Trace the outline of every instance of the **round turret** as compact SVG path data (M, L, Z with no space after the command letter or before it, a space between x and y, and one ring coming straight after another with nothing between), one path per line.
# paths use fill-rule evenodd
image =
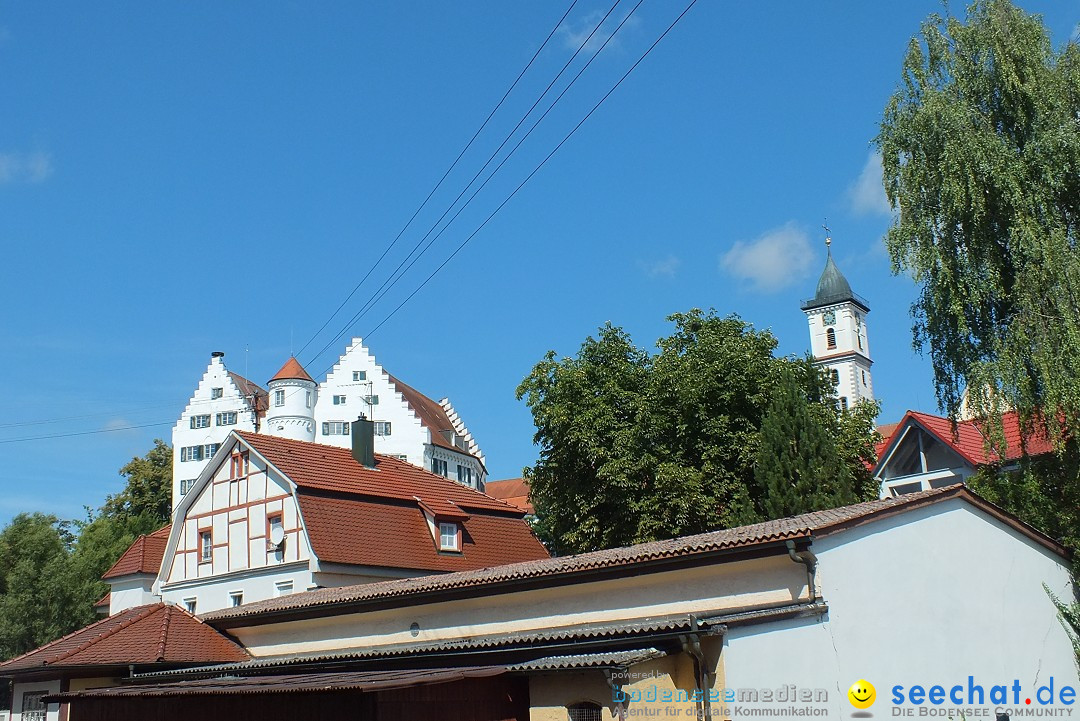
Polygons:
M315 441L314 407L316 403L317 385L295 358L291 357L272 379L268 382L269 406L266 417L265 432L269 435L304 441Z

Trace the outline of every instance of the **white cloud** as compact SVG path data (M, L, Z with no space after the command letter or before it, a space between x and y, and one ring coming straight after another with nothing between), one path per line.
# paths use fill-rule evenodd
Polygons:
M890 215L891 211L882 180L882 156L876 151L871 151L858 178L848 191L852 212L856 215Z
M110 431L123 431L131 429L132 423L128 420L121 417L117 417L106 422L101 430Z
M754 240L736 242L732 248L720 257L720 266L723 271L751 285L753 289L763 292L774 292L805 278L814 257L807 234L792 221L782 226L769 231Z
M674 255L670 255L665 258L652 261L639 261L638 266L650 277L655 278L659 277L668 278L673 278L681 264L681 260Z
M0 153L0 184L13 183L39 183L44 181L52 174L53 168L51 156L42 152L35 152L25 153L14 152L10 153Z
M582 52L593 52L599 49L612 35L626 16L614 13L607 17L606 22L589 38L590 33L603 21L605 13L597 9L575 20L565 21L558 29L566 47L575 51L585 42ZM636 27L640 20L636 15L626 20L624 29ZM617 38L606 44L609 48L618 44Z

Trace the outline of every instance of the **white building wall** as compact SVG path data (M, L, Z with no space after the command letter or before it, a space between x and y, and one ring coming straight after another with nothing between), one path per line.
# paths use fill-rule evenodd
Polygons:
M197 598L196 613L203 613L233 605L228 593L242 590L244 604L281 595L275 583L292 581L292 592L307 590L312 584L310 565L312 553L290 484L266 466L252 453L248 458L247 473L233 477L232 447L222 449L220 463L205 485L192 490L199 495L192 501L183 520L174 524L174 552L165 558L161 594L164 601L183 605L187 599ZM281 516L285 539L283 549L275 550L268 546L268 518ZM209 560L202 557L201 538L204 532L210 532L211 551Z
M110 589L110 603L109 614L113 615L127 609L154 603L160 600L153 592L152 588L155 576L148 574L134 574L117 579L109 579Z
M197 387L172 431L173 461L173 479L172 500L174 510L183 497L181 484L195 480L210 461L203 452L203 460L182 460L182 449L197 446L204 446L222 443L232 430L254 431L256 427L255 411L231 379L221 356L213 356ZM218 413L236 412L237 425L219 425ZM201 428L192 428L193 416L209 416L209 426ZM215 398L218 389L221 397Z
M390 436L376 434L374 449L376 453L398 456L413 464L430 468L425 462L425 446L430 442L429 433L390 382L389 376L357 337L320 385L315 410L315 442L349 448L353 444L349 435L323 435L323 424L329 422L352 423L362 414L370 420L391 423ZM371 397L378 397L377 405L366 402ZM334 398L343 396L345 403L335 403Z
M874 400L873 385L870 369L872 364L869 347L866 313L851 303L843 303L806 310L813 358L821 359L819 365L838 372L837 394L838 398L847 398L850 407L861 400ZM837 345L830 349L828 342L828 331L832 327ZM833 324L825 323L827 312L835 316ZM847 353L847 357L832 359L828 357Z
M39 681L17 682L13 684L13 691L11 721L22 721L23 695L43 692L50 693L59 693L61 689L61 680L52 680L50 681ZM59 704L54 703L47 705L46 721L59 721Z
M1023 689L1021 704L1053 676L1056 689L1066 684L1080 689L1073 652L1042 584L1062 598L1071 598L1069 577L1062 560L1018 532L959 500L952 500L862 526L815 542L812 549L819 558L818 586L829 607L828 620L807 619L731 629L723 656L728 688L763 688L788 684L829 690L830 718L848 718L854 710L846 698L847 688L862 678L876 686L877 700L869 710L878 719L892 716L891 690L894 685L932 687L965 684L970 674L988 695L991 686L1019 680Z
M318 392L315 383L300 379L283 379L274 381L268 384L268 407L264 431L269 435L303 441L314 442L316 435L314 419L314 409L317 404Z

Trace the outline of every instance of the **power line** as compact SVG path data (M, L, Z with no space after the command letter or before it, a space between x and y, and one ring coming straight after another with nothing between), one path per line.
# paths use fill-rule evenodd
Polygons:
M337 315L374 271L406 231L470 148L536 60L577 4L578 0L572 0L571 4L553 27L545 39L464 147L398 233L363 277L324 323L304 345L296 355L301 355L306 349L322 332Z
M388 278L377 292L377 297L373 297L354 317L353 323L365 314L393 288L449 227L521 146L599 55L643 3L645 0L639 0L630 13L625 16L615 29L604 41L600 47L578 71L574 78L567 84L556 98L518 141L511 150L443 227L429 241L420 253L387 286Z
M49 439L91 435L115 432L167 425L173 425L173 421L162 422L93 430L26 437L0 440L0 444Z
M695 5L698 0L692 0L664 31L606 93L544 159L476 229L459 244L455 250L414 290L372 329L363 337L368 338L392 317L454 258L487 224L535 175L613 93L653 50L671 31Z
M317 359L333 344L337 341L386 294L388 282L392 287L471 202L476 195L509 159L536 127L554 107L641 4L643 0L637 4L567 85L532 127L518 142L488 177L466 201L443 228L413 260L413 255L417 250L453 209L502 150L551 90L612 14L622 0L615 0L604 15L525 113L450 204L398 265L340 331L318 351L312 359ZM401 271L408 262L408 267Z

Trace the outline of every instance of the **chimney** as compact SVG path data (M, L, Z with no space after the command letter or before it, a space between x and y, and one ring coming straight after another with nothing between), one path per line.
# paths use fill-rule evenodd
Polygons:
M368 468L375 469L374 448L374 423L361 415L357 420L351 424L352 450L352 456L362 465Z

